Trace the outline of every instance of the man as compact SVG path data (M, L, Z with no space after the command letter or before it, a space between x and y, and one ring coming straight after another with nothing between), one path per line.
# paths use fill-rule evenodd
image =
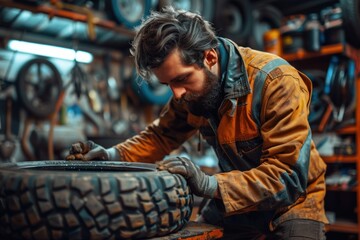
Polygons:
M190 187L196 195L212 199L201 215L207 222L224 226L226 239L257 239L261 236L267 235L267 239L325 239L324 226L327 221L324 210L325 185L324 180L326 166L320 157L311 138L311 131L307 120L312 86L309 79L282 59L274 55L238 46L229 39L217 38L210 24L197 15L189 12L176 11L170 7L163 9L162 13L154 12L145 20L136 33L131 51L134 57L138 73L145 79L154 74L162 84L168 85L173 93L173 97L165 107L159 117L138 135L112 148L106 149L94 143L85 143L90 151L81 158L86 160L97 159L109 160L154 162L162 159L193 135L199 132L214 149L219 159L219 166L223 172L210 176L205 174L187 158L178 157L162 161L157 165L159 169L183 175L187 180ZM82 148L79 144L74 144L70 151L71 155L81 152Z

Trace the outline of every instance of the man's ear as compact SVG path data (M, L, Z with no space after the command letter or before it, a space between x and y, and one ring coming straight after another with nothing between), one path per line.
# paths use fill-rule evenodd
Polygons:
M213 68L211 67L218 63L218 55L215 49L208 49L210 50L205 50L204 55L204 61L205 67L206 65L209 69Z

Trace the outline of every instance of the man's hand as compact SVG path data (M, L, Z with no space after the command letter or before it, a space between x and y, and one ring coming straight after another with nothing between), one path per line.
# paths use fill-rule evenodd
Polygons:
M157 168L160 170L166 170L171 173L178 174L182 175L187 181L189 186L194 194L198 196L209 198L214 198L217 190L218 184L215 176L209 176L202 172L199 167L195 165L192 161L187 158L183 157L177 157L171 159L165 160L157 163Z
M69 151L69 155L67 157L66 155L66 160L82 160L86 161L93 160L109 160L113 161L120 160L120 157L118 151L114 148L105 149L105 148L97 144L92 141L89 141L85 142L79 142L72 144L72 145Z

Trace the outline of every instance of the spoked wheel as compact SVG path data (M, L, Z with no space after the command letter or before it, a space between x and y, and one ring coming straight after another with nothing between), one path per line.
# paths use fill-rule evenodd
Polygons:
M59 72L53 63L45 59L32 59L23 66L18 73L16 85L18 98L26 110L33 115L41 118L48 117L54 110L62 88L62 80Z

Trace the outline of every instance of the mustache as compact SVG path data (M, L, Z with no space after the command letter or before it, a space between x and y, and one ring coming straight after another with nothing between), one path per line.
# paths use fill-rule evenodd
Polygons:
M200 93L186 93L181 99L186 102L190 102L197 101L201 100L204 96Z

